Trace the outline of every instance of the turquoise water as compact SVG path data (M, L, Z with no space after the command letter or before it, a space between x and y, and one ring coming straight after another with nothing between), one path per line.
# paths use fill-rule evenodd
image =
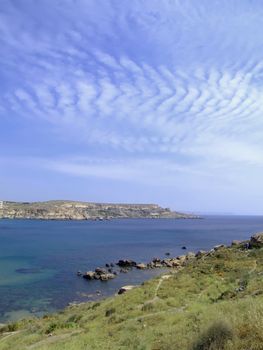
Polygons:
M202 220L175 220L171 219L147 220L140 219L104 221L45 221L23 220L0 220L0 322L17 319L30 314L39 315L63 308L70 302L76 301L81 302L98 298L96 291L101 291L100 298L113 294L123 285L140 283L154 275L159 274L160 270L139 271L135 270L126 274L121 274L115 279L108 282L94 281L88 281L76 276L76 270L87 271L122 258L130 258L140 262L150 261L154 257L164 257L167 251L174 255L182 254L181 246L186 246L188 251L196 251L200 249L210 249L214 244L224 243L228 244L234 239L247 239L252 233L263 230L263 217L231 217L207 217Z

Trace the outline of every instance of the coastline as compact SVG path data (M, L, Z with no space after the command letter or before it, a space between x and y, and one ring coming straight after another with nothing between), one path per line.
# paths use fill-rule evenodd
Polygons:
M61 200L51 200L53 201L41 202L20 202L0 201L0 219L26 219L49 220L97 220L101 221L105 220L134 218L135 219L141 218L158 219L163 218L172 219L194 219L199 217L195 215L172 211L168 208L164 208L156 204L133 204L97 203Z
M3 326L0 331L0 340L6 349L26 349L30 346L45 350L48 343L49 349L64 349L65 343L60 341L66 336L69 349L84 349L87 341L94 349L107 348L106 344L112 349L119 348L125 339L124 349L135 349L138 340L140 344L155 344L156 338L162 346L157 349L178 348L189 349L192 343L199 335L199 329L203 329L217 320L231 325L235 334L231 344L226 349L239 349L238 345L241 338L243 346L254 343L259 344L262 335L260 317L257 325L253 323L253 330L248 329L245 338L239 337L244 322L252 322L250 315L259 317L263 293L260 277L262 273L263 233L259 233L244 241L235 241L229 246L219 245L208 251L196 254L191 259L185 260L181 267L172 268L167 272L123 293L99 301L74 304L59 312L51 314L39 319L24 320ZM176 329L180 331L180 337L173 337L174 331L170 326L176 321ZM33 328L35 337L30 336ZM191 325L198 324L198 330ZM128 333L128 339L132 338L132 343L126 339Z

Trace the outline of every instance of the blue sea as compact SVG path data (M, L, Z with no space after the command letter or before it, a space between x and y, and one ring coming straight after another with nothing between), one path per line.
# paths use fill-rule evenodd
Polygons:
M117 292L121 286L129 284L139 284L157 274L162 273L159 269L142 271L134 270L126 274L120 274L113 280L107 282L95 281L88 281L76 275L77 270L85 271L92 270L98 267L102 267L107 263L116 262L120 259L127 258L140 262L148 262L154 257L164 258L166 252L170 252L172 256L183 254L188 251L207 250L220 243L230 244L233 239L247 239L254 233L263 230L263 217L227 216L209 216L199 220L149 219L124 219L108 221L55 221L21 220L0 220L0 322L15 320L30 315L40 316L63 308L71 302L84 302L112 295ZM186 246L188 250L182 250L181 246ZM96 295L99 290L101 295Z

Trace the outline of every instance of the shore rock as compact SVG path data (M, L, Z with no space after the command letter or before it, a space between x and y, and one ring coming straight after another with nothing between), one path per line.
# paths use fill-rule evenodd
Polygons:
M136 265L136 268L139 269L147 269L147 265L143 263L140 263Z
M115 274L111 273L105 273L107 274L103 274L100 276L100 280L102 281L106 281L110 279L114 279L116 276Z
M206 254L207 252L203 250L199 250L195 255L196 258L200 258Z
M115 264L118 265L120 267L134 267L138 264L135 261L127 259L123 259L125 260L120 260Z
M122 294L127 292L127 291L131 290L137 286L134 285L126 285L128 286L124 286L119 289L118 294Z
M90 280L94 279L95 273L96 272L91 271L87 271L89 272L85 272L83 275L83 278Z
M233 246L240 245L242 242L243 241L237 240L233 240L231 244Z
M220 249L225 247L225 245L221 244L219 245L217 245L213 247L214 251L216 251Z
M263 232L260 232L255 234L251 237L250 242L250 246L253 247L258 248L263 247Z
M98 275L103 275L107 274L107 270L103 268L99 268L99 267L95 269L95 273Z

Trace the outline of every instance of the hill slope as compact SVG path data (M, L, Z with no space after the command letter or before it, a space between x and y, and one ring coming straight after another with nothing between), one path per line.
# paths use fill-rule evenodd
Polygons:
M0 201L0 218L7 218L46 219L80 220L99 219L126 218L195 218L195 216L172 211L168 208L163 208L155 204L123 204L101 203L94 203L74 201L62 201L32 202L16 202Z
M0 338L0 349L6 349L21 350L25 349L58 350L62 349L75 350L118 349L137 350L168 350L183 349L202 350L209 349L246 350L263 350L263 243L254 244L252 248L246 243L238 244L229 248L219 247L205 254L200 254L196 257L186 258L181 267L173 268L166 274L145 283L141 286L123 294L97 302L74 305L59 313L39 319L25 320L2 328L2 334Z

